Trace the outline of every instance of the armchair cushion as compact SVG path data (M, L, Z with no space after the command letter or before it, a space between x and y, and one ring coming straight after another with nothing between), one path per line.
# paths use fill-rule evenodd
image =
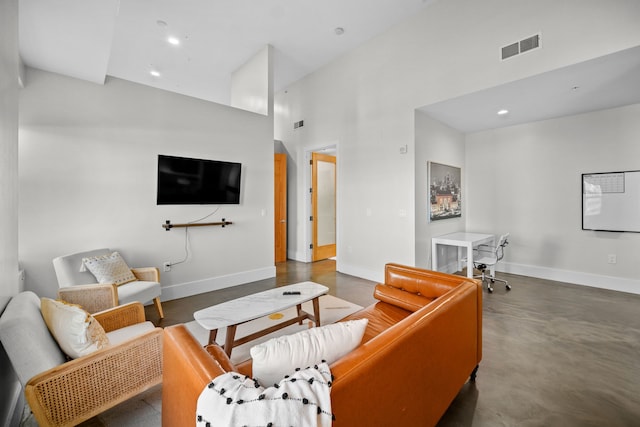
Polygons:
M119 304L124 304L136 301L146 303L152 300L161 294L161 286L159 282L153 282L137 280L118 286L117 293L118 291L118 298Z
M41 308L42 316L49 330L56 340L61 349L71 358L74 359L91 353L108 345L109 340L104 330L100 324L95 318L78 306L46 298L41 298Z
M130 339L140 336L149 331L156 329L153 323L149 321L143 322L124 327L111 331L106 334L109 340L110 345L117 345Z
M82 266L86 267L95 277L98 281L98 283L105 284L113 283L117 285L121 285L136 280L136 278L132 271L118 252L114 252L110 254L82 258Z
M285 375L293 373L296 368L303 369L326 361L329 365L357 347L360 343L364 334L368 322L366 318L351 321L341 322L320 327L311 328L294 334L277 337L255 346L250 349L253 362L252 369L253 377L263 385L267 386L278 383Z

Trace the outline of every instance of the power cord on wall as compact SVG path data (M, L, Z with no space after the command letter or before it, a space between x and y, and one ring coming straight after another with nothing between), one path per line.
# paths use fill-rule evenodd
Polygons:
M190 256L189 245L189 229L188 225L185 229L185 242L184 247L185 255L183 259L179 261L173 262L165 263L166 266L170 267L184 263L188 260ZM202 221L210 217L216 213L220 208L220 206L217 206L214 211L203 217L198 219L187 222L187 224L194 224Z

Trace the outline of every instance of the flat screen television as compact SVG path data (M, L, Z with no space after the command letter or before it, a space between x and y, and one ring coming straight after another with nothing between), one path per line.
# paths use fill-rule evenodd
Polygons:
M234 204L240 204L241 163L158 155L157 193L157 205Z

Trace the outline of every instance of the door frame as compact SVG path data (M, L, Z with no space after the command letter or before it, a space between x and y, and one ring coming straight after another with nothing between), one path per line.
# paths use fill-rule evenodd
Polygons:
M313 214L311 202L311 194L309 191L312 185L312 176L310 164L313 152L318 153L334 155L336 158L336 245L336 260L339 255L340 227L339 226L340 221L339 210L339 194L340 190L339 179L340 176L339 169L340 162L338 152L338 142L309 149L305 150L305 160L304 187L305 191L304 204L305 220L306 224L305 231L305 262L312 262L313 258L313 252L310 246L313 239L312 235L313 231L312 223L309 219Z

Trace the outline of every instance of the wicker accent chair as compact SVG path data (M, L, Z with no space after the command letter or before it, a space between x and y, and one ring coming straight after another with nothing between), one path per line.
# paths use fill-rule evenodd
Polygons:
M39 426L74 426L162 382L162 330L145 321L144 308L139 302L132 303L94 314L94 318L99 322L108 334L111 344L90 354L69 361L48 329L40 310L40 298L32 292L26 291L13 297L0 318L0 339L24 389L27 401ZM108 333L115 331L115 335Z
M160 297L161 292L159 268L154 267L130 268L137 280L132 282L117 286L113 284L96 284L96 278L88 271L81 271L83 258L105 255L113 252L107 248L93 250L71 254L55 258L53 263L59 285L58 298L81 306L89 312L93 313L131 302L138 301L144 304L153 300L160 319L164 318Z

